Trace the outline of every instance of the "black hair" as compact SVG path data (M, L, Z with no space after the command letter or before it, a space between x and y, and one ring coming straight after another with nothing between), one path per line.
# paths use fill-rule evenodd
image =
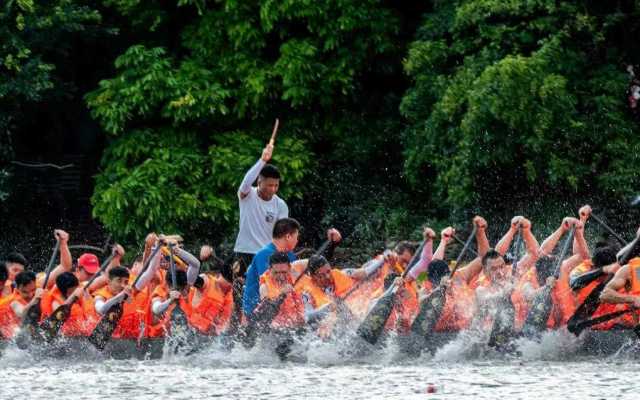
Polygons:
M8 278L8 269L5 261L0 261L0 282L3 282L7 280Z
M429 263L427 271L427 276L430 282L436 285L440 284L441 279L445 276L450 272L448 264L443 260L438 259L434 259Z
M20 253L16 252L11 252L13 253L8 254L6 258L6 261L12 263L16 263L21 264L26 267L28 263L27 262L26 258Z
M618 250L614 247L608 246L603 247L595 248L592 258L594 268L600 268L612 264L617 261L616 255Z
M129 278L130 274L128 269L124 267L120 266L117 266L112 268L109 272L108 276L109 280L117 278Z
M201 277L203 276L198 276L195 281L193 285L194 287L198 289L202 289L203 288L205 283L204 278Z
M70 272L64 272L56 278L55 284L60 291L64 297L67 297L68 290L77 287L79 284L78 278L74 274Z
M407 241L400 241L395 247L395 251L400 255L406 251L409 251L412 255L415 254L416 248L417 247L414 243Z
M272 234L273 238L276 239L282 238L288 234L292 234L295 232L300 230L300 223L296 220L292 218L282 218L275 222Z
M280 173L278 169L278 168L271 164L266 164L261 170L259 174L261 177L266 178L281 179Z
M482 258L482 265L486 267L488 260L492 259L501 258L504 260L504 257L498 252L494 249L489 249L486 253Z
M177 270L175 271L176 283L176 290L180 290L184 289L187 285L188 284L186 271L181 270ZM171 274L170 272L166 274L165 282L172 288L173 283L172 280Z
M285 264L283 263L289 264L290 260L287 253L283 252L274 252L269 258L269 264L270 266L276 264Z
M30 271L23 271L16 275L15 280L16 287L19 287L24 286L32 282L35 282L36 278L36 276L34 272Z
M387 275L384 280L384 290L387 290L392 284L395 280L395 279L399 277L399 275L394 273L391 273Z
M320 255L314 255L309 258L307 267L310 273L312 274L318 271L323 266L328 264L328 262L326 258Z

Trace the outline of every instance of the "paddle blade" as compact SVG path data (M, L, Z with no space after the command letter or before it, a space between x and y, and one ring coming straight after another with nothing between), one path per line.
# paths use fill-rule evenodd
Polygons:
M360 325L357 330L357 335L372 345L377 342L392 311L394 305L395 291L389 291L379 298L379 299Z
M581 329L576 328L578 323L587 319L596 311L600 303L599 296L608 283L614 276L611 274L600 282L587 296L582 304L579 305L575 312L568 321L567 328L569 331L577 336L581 333Z
M527 315L523 328L523 333L528 337L534 336L543 331L546 330L546 324L549 318L553 306L552 297L552 288L549 286L545 286L534 298L530 309Z
M442 285L435 289L421 302L419 312L414 321L411 327L411 332L426 339L433 331L443 312L446 301L445 289Z
M62 326L66 321L70 315L71 311L71 305L67 304L62 304L47 318L40 324L40 328L44 335L45 341L50 342L52 341L57 337Z
M27 349L32 341L39 342L43 340L43 335L39 326L39 322L41 314L40 299L27 310L25 315L22 320L20 329L17 333L15 339L16 344L21 349Z
M123 303L118 303L111 307L96 326L92 333L88 338L88 341L94 345L98 350L102 351L111 338L123 314Z
M494 320L488 343L489 346L494 348L499 351L513 352L514 350L511 340L515 337L514 323L515 319L515 310L510 295L504 298L498 305L498 309L494 317Z

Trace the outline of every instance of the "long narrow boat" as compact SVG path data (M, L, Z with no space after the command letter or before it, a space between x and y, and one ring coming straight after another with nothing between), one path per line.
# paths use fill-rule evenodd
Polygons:
M165 346L165 338L144 339L140 341L121 339L112 339L101 354L85 339L87 338L65 338L53 344L42 346L32 346L28 351L40 357L97 358L130 359L158 359L163 357L169 347ZM640 343L632 329L622 330L598 331L587 330L576 340L577 350L575 354L579 356L605 356L614 354L620 351L631 351L640 352ZM458 337L458 332L445 332L434 334L424 350L433 353ZM208 347L216 342L220 343L220 339L204 336L199 336L195 345L186 350L187 354ZM6 341L0 341L0 354L10 343ZM220 345L220 348L229 347Z

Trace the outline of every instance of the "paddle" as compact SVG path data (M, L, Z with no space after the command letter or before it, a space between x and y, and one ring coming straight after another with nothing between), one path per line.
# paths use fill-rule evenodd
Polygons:
M411 332L419 337L422 337L426 341L428 337L433 331L443 312L446 302L446 286L439 284L420 304L420 309L411 327ZM449 279L452 279L458 268L465 254L470 248L472 241L476 234L478 227L474 224L473 228L465 243L463 241L463 247L456 260L454 267L449 274Z
M94 345L98 350L102 351L112 336L123 314L123 304L126 299L126 295L122 302L120 302L112 306L103 316L88 338L88 341ZM152 260L160 250L160 243L158 245L144 262L142 269L133 284L134 291L136 285L146 271L149 267Z
M44 333L45 341L50 342L57 337L59 331L70 315L72 306L77 299L76 294L72 294L70 299L65 303L60 305L53 311L51 315L44 320L40 325L40 327ZM84 286L83 290L86 291L90 286L106 269L117 254L114 247L114 249L112 253L101 265L99 269Z
M20 329L15 338L16 343L20 349L25 349L28 345L28 341L27 332L32 339L43 339L39 327L39 321L41 316L40 299L38 299L29 309L25 310ZM56 236L56 242L47 267L45 271L45 278L43 284L43 290L46 290L50 274L60 248L60 239Z
M523 327L523 333L527 336L531 337L546 329L546 324L553 306L552 295L552 287L546 284L540 292L534 297ZM575 230L575 227L572 227L564 243L559 256L553 276L557 279L560 274L560 269L570 246L572 243Z
M627 243L622 237L603 221L602 219L592 212L590 215L594 220L604 228L623 245Z
M276 118L274 126L271 137L269 143L272 147L274 145L278 129L279 125L279 120L280 119Z
M577 336L585 329L608 321L619 317L627 313L632 312L637 310L633 309L627 309L605 314L600 316L575 323L569 330L569 331Z
M454 239L455 240L464 247L466 244L466 242L461 240L458 236L454 234L452 236ZM475 249L471 248L469 248L468 251L471 251L477 258L478 254L477 251ZM475 232L476 228L474 225L474 230Z
M195 336L195 334L190 326L188 322L188 317L180 305L179 299L174 299L175 306L171 312L170 320L171 332L171 336L181 338L184 344L189 344L190 340L187 339ZM176 263L173 257L170 257L170 273L172 290L176 291L178 288L176 278ZM169 247L172 255L173 253L174 243L170 243Z
M394 282L378 299L375 304L358 327L356 331L357 336L369 343L375 345L383 331L385 326L394 306L396 293L399 289L398 285ZM418 248L404 271L402 277L403 279L419 260L423 249L426 243L425 239Z

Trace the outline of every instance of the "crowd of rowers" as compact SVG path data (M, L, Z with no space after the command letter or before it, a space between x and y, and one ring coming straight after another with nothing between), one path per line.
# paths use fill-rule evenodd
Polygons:
M113 247L112 255L102 267L96 254L84 253L74 262L69 247L69 234L62 230L53 232L59 248L59 263L46 274L24 269L28 262L18 254L9 255L0 265L0 330L3 340L11 340L21 329L22 321L33 306L40 306L40 323L56 315L56 310L66 304L70 309L56 334L61 337L90 336L103 317L116 306L121 308L111 333L113 338L138 340L172 335L171 315L179 309L185 315L190 328L202 335L243 334L263 309L273 306L271 316L261 317L262 329L280 331L304 328L327 340L336 334L336 324L346 316L351 326L359 326L375 308L380 298L391 292L390 312L384 316L383 332L407 335L416 331L414 320L429 303L429 295L439 289L445 294L441 310L430 328L435 332L461 331L473 326L489 330L506 302L513 310L511 325L515 333L523 330L536 298L546 290L550 293L549 313L543 324L549 329L563 329L589 296L597 298L581 321L619 311L619 317L594 325L591 329L610 329L615 326L636 327L638 313L625 311L640 307L640 261L631 245L621 249L616 243L602 241L590 250L583 232L592 211L588 205L580 209L578 218L566 217L552 234L540 244L533 233L531 221L521 216L514 217L506 233L492 248L486 235L487 223L481 216L474 217L472 234L476 245L475 258L463 265L445 259L446 249L456 237L455 228L449 227L441 231L439 242L434 252L436 233L425 227L421 247L409 242L400 242L395 249L376 256L359 268L343 269L334 266L319 252L300 260L295 255L300 225L294 218L282 218L275 222L271 242L254 255L246 274L240 298L234 298L233 284L215 268L203 273L201 266L215 258L212 247L203 245L197 257L185 250L180 237L149 234L144 242L144 253L129 266L121 265L125 251L119 244ZM342 239L339 231L332 229L327 232L328 241L334 246ZM570 245L566 258L558 248Z

